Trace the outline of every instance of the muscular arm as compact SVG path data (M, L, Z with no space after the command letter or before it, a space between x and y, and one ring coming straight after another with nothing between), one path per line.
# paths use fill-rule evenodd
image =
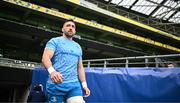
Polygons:
M55 71L54 67L52 65L51 58L53 57L54 53L54 51L50 49L45 49L43 53L42 60L42 62L43 64L50 74L50 76L51 80L55 83L62 83L63 79L62 81L62 76L59 72Z
M81 82L82 84L82 82L86 82L85 71L83 65L82 60L80 60L78 66L78 75Z
M45 49L43 53L42 60L42 62L46 69L47 68L48 68L52 66L52 64L51 59L54 53L55 52L49 49Z
M80 60L78 66L78 73L79 79L81 82L82 83L86 83L86 79L85 72L83 65L82 60ZM86 86L84 87L83 88L83 89L85 93L85 95L86 97L90 95L90 91L88 87Z

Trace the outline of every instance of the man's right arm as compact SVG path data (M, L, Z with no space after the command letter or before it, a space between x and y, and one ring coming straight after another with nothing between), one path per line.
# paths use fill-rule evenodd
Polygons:
M58 72L56 71L52 65L51 58L53 57L54 53L54 51L50 49L44 49L44 50L42 58L42 62L45 67L49 73L52 81L55 83L61 83L62 81L62 75Z
M50 68L52 65L51 59L54 54L54 51L50 49L44 49L43 55L42 58L42 62L45 67L46 68Z

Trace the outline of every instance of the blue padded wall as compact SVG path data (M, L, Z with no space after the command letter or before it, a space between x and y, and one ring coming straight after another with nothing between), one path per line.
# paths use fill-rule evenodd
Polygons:
M46 83L48 76L48 72L43 68L37 68L33 70L32 77L31 89L33 89L33 87L37 84L42 84L43 86L43 90L46 94Z
M93 69L87 68L86 71L86 76L89 88L90 88L91 92L91 96L90 96L86 98L85 99L87 103L115 103L134 102L180 102L180 68L166 69L168 68L119 68L113 69L109 68L103 69L97 68ZM45 88L45 82L47 78L47 72L43 69L35 69L33 72L33 76L32 85L37 82L38 82L42 83Z

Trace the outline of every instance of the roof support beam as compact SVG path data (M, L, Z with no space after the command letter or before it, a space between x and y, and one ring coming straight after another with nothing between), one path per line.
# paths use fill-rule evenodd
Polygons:
M140 0L136 0L129 8L130 9Z
M174 15L178 13L178 11L175 11L174 13L169 16L169 18L167 18L167 20L168 22L170 18L171 19Z
M149 15L150 18L161 6L162 8L162 5L168 0L164 0L152 11ZM146 0L148 1L150 0Z
M180 49L175 47L158 42L147 38L141 37L143 36L138 36L131 33L114 28L112 28L112 27L101 24L95 23L82 18L77 17L64 13L55 11L48 8L43 7L38 5L32 4L30 5L32 6L26 5L30 2L27 2L19 0L20 1L12 0L3 0L4 2L8 2L15 5L29 9L39 13L42 13L47 15L51 15L53 17L64 19L72 19L76 22L80 24L85 25L89 27L95 28L95 29L111 33L115 35L117 35L123 37L127 39L129 39L141 42L147 44L152 45L158 47L159 47L173 51L180 52ZM179 39L178 37L177 39Z

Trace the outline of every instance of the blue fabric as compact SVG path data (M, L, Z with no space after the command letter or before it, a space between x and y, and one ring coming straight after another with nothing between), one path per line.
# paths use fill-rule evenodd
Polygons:
M49 86L52 84L47 84L50 85L46 87L50 87L46 89L53 89L48 91L54 91L54 90L58 92L59 93L52 93L54 92L48 93L49 102L48 100L48 102L60 103L64 101L65 103L65 100L71 97L76 96L83 96L82 91L81 85L80 85L79 81L77 82L64 83L58 86Z
M45 68L36 68L33 70L32 77L31 90L33 90L34 86L37 84L42 84L43 88L43 90L45 93L46 95L46 82L48 77L48 73Z
M47 98L46 95L46 83L48 76L48 72L43 68L37 68L33 70L32 73L32 77L31 88L28 98L27 102L39 102L43 103L46 99ZM38 93L35 91L33 89L36 84L42 84L43 87L41 88L43 89L42 92Z
M47 94L47 103L65 103L62 101L65 101L63 97L58 95L57 96L55 95Z
M82 50L79 44L73 41L74 40L68 40L62 36L60 37L53 38L49 41L48 41L45 48L48 49L50 49L54 51L54 54L51 60L53 66L56 70L57 71L61 73L63 77L63 83L73 82L78 81L77 72L77 68L79 61L82 57ZM50 82L47 82L52 84L52 82L49 77L48 81Z
M88 85L91 90L91 96L87 98L86 99L87 103L100 103L104 102L109 103L115 103L136 102L166 102L180 102L180 68L166 69L168 68L149 68L151 69L143 68L123 68L119 69L86 69Z
M112 68L105 69L101 68L103 69L94 68L96 69L87 68L86 71L86 77L88 85L91 91L91 96L90 96L86 98L85 97L86 103L121 103L134 102L138 103L151 102L180 102L180 68L175 68L171 69L165 68L124 68L110 69ZM33 77L33 82L36 81L42 81L46 80L47 76L43 69L41 72L42 75L40 76ZM38 70L39 69L35 69L33 75L34 76L40 74Z

